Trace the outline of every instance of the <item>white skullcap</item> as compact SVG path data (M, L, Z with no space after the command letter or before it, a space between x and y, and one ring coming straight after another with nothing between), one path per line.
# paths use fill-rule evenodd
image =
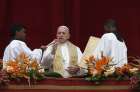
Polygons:
M64 26L59 26L58 29L63 28L64 30L69 32L69 28L68 27L63 25Z

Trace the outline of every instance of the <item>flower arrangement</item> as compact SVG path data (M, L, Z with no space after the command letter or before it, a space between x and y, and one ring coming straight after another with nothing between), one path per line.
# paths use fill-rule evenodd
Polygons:
M138 88L140 85L140 57L138 56L134 57L130 56L132 57L129 57L130 64L135 67L133 70L130 71L137 71L134 75L130 77L130 81L132 81L130 83L132 88Z
M133 76L138 73L139 68L132 66L132 64L125 64L124 66L120 67L115 67L115 65L112 65L108 64L112 61L112 58L107 56L103 56L103 53L101 56L101 59L97 59L93 57L95 56L90 56L85 58L86 63L88 67L88 77L86 77L86 80L91 81L95 81L93 82L99 83L99 81L110 79L121 80L128 80ZM139 80L140 82L140 79Z
M0 89L6 87L8 85L9 81L8 75L7 75L6 71L2 70L3 64L2 60L0 60Z
M113 67L109 66L109 62L113 59L110 57L103 56L103 55L102 53L101 59L95 59L94 56L90 56L85 58L86 64L87 62L88 70L88 78L87 76L86 80L94 81L98 82L97 81L105 80L105 76L108 76L110 72L115 71L111 69L115 69Z
M6 64L6 70L10 77L11 78L17 78L15 79L20 78L24 78L28 80L29 85L30 85L30 81L31 79L34 80L39 80L44 78L44 69L42 69L35 59L33 60L29 59L28 55L27 57L25 53L21 53L15 60L9 60Z
M92 76L94 76L102 74L104 72L106 71L104 70L109 70L106 68L112 68L109 66L109 62L113 59L112 58L105 56L104 57L102 53L101 59L95 59L94 56L90 56L85 58L85 60L88 66L88 74Z

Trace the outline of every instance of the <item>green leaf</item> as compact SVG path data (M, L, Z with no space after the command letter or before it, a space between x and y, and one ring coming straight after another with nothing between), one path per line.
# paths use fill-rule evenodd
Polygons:
M62 75L56 72L45 72L45 76L49 77L53 77L60 78L62 77Z

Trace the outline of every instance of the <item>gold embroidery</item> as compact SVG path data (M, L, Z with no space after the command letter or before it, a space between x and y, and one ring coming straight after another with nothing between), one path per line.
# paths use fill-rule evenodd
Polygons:
M53 63L53 71L56 72L61 73L59 74L64 75L64 70L65 72L64 66L63 59L61 51L61 45L58 45L56 51L55 57ZM70 42L65 43L68 45L69 55L70 59L69 64L69 66L72 66L77 65L78 57L77 49L75 45L74 45Z

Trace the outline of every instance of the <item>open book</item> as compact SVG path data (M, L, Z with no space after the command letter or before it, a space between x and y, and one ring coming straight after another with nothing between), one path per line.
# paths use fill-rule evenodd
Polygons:
M84 51L83 56L87 56L92 55L92 54L100 40L100 38L92 36L91 35L87 43L86 47Z
M81 59L81 62L79 66L84 68L88 68L87 67L84 62L85 62L84 59L85 57L90 56L94 53L93 52L98 44L100 40L100 38L92 36L91 35L88 41L85 49L83 55Z

